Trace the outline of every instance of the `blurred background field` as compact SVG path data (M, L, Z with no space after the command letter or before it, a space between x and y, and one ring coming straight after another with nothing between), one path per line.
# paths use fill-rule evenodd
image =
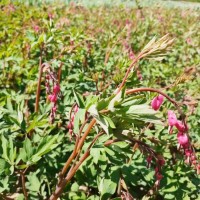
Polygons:
M199 0L175 0L146 0L140 1L136 0L75 0L77 1L73 1L81 5L88 6L98 6L102 5L111 6L122 5L134 7L137 6L137 2L142 6L155 6L155 5L159 6L172 7L191 8L199 8L200 6L199 4L200 2ZM67 4L69 4L73 0L35 0L37 1L31 0L18 0L18 2L25 3L30 5L34 5L44 3L46 4L55 2L59 2Z

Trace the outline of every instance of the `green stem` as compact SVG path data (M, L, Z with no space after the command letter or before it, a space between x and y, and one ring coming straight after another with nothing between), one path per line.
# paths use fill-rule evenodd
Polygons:
M42 74L43 70L42 61L42 56L40 56L39 67L39 74L37 86L36 98L35 105L35 112L38 112L39 110L39 101L40 97L41 85Z

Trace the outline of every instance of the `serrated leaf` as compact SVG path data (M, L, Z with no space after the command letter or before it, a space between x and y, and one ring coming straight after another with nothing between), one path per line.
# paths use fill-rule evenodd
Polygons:
M36 173L29 173L31 174L27 176L28 181L26 185L27 185L27 187L29 190L38 192L40 188L41 183L40 182L37 176L36 177Z

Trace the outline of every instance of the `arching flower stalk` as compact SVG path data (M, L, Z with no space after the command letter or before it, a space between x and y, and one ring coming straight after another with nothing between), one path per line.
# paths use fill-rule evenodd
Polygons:
M46 63L42 65L44 65L43 72L45 72L45 82L46 94L48 95L48 99L51 103L52 105L50 115L50 123L52 124L54 121L57 109L57 104L58 100L60 97L61 92L60 87L60 85L57 78L57 74L56 73L52 71L51 67L47 64Z

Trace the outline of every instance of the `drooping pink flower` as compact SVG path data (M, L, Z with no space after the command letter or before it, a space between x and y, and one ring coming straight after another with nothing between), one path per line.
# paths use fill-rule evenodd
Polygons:
M57 83L53 88L53 92L56 94L58 94L60 91L60 87Z
M162 174L158 173L156 175L156 179L160 181L163 177Z
M74 107L74 113L77 113L79 109L78 105L76 104Z
M55 105L52 109L53 112L56 112L57 108Z
M190 149L186 149L185 151L185 155L188 157L190 157L192 154L192 150Z
M73 127L73 125L71 121L70 121L67 126L68 129L72 129Z
M151 104L152 108L156 111L159 109L162 104L164 100L164 97L161 95L156 96L152 101Z
M147 162L147 167L150 167L151 165L151 164L153 157L152 156L148 156L146 160Z
M175 125L178 130L178 131L183 132L187 130L187 129L183 123L179 120L178 119Z
M57 100L57 96L54 94L50 94L52 95L48 95L48 99L52 102L55 103Z
M160 166L164 166L165 162L165 161L162 157L162 159L157 160L158 165Z
M175 113L173 111L169 110L168 113L168 120L169 126L173 126L176 125L177 121L177 119Z
M180 145L185 146L187 145L189 141L188 136L184 133L180 132L177 134L177 138Z

